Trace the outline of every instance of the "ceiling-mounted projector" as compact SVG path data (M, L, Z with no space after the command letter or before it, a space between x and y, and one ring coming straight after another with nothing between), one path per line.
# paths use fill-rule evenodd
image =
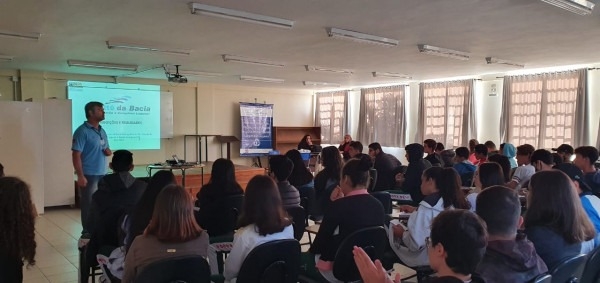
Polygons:
M187 83L188 81L188 79L184 76L180 74L179 73L179 66L181 65L175 65L176 71L175 73L170 73L165 65L164 68L166 77L169 82L180 83Z

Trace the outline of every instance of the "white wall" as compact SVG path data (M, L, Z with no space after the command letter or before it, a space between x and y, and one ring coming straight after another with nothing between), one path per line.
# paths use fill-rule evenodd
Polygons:
M475 86L476 119L477 127L477 138L480 143L482 143L488 140L494 141L496 144L500 144L500 132L499 128L502 103L502 79L497 80L481 81L476 81ZM492 85L496 85L496 90L495 95L492 95Z

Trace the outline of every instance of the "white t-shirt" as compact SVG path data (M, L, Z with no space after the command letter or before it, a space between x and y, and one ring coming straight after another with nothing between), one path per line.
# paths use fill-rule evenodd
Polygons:
M535 167L530 164L529 164L517 167L513 175L512 180L513 181L514 181L518 184L516 188L516 189L520 189L525 182L529 181L531 177L535 172Z

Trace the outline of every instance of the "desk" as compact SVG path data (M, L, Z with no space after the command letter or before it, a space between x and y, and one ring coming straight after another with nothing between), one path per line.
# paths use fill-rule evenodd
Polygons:
M174 165L170 165L164 164L162 165L149 165L147 168L149 177L153 176L152 175L152 170L167 170L171 171L176 170L181 170L182 174L182 187L186 188L185 187L185 182L186 170L193 169L201 169L203 175L203 170L204 164L194 164Z
M394 208L392 214L388 215L395 219L404 220L408 220L410 216L412 213L401 212L398 208ZM305 227L305 231L309 233L310 234L317 234L320 228L320 223L316 223L316 224Z

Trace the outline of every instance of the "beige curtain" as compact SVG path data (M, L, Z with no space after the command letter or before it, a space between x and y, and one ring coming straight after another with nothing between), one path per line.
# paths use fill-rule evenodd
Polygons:
M405 143L405 131L406 127L405 116L405 99L406 85L361 89L361 100L359 116L359 123L358 138L362 143L366 145L373 142L379 142L382 146L399 147L404 147Z
M576 147L587 142L587 116L586 70L504 77L504 83L503 111L501 119L501 132L502 140L518 145L527 143L539 148L550 148L555 147L563 143L570 144Z
M321 126L321 144L336 144L343 140L343 136L348 132L348 120L347 116L348 104L348 91L337 91L333 92L316 93L315 120L315 126Z
M421 142L425 139L433 139L444 144L446 148L453 148L466 145L470 137L476 136L474 92L473 80L426 83L420 83L420 100L419 107L420 109L419 130L422 134L417 135L420 139L416 142Z

